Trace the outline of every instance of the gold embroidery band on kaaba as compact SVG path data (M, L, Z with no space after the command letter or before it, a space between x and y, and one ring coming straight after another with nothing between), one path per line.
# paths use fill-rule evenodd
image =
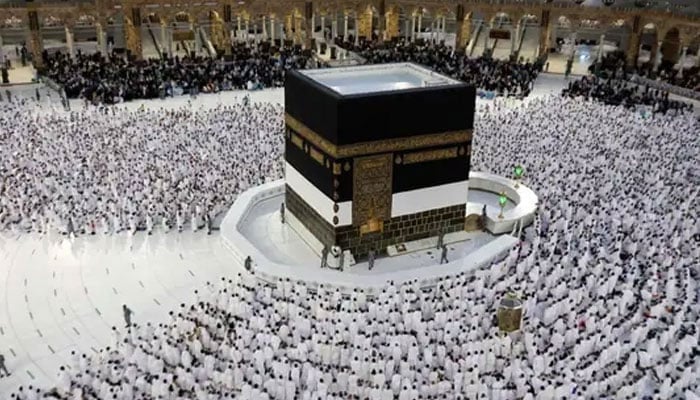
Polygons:
M452 147L450 148L424 151L420 152L413 152L404 154L403 159L403 164L409 164L440 160L448 159L457 157L458 153L458 147Z
M379 153L413 150L428 147L456 144L460 144L471 140L472 136L472 130L462 130L400 138L389 139L345 145L337 145L329 141L313 131L290 115L285 113L285 122L293 131L297 133L310 143L314 145L326 154L336 159Z
M304 150L303 141L303 139L298 135L294 133L292 133L291 138L292 143L298 147L299 149Z

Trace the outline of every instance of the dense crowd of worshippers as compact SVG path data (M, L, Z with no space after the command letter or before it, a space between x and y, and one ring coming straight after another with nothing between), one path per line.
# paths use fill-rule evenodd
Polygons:
M469 58L464 52L455 52L451 46L431 41L418 41L410 42L402 38L391 42L363 41L356 45L350 42L338 42L341 46L356 52L368 62L372 64L398 62L411 62L424 65L438 72L473 85L479 89L494 92L499 95L527 96L532 89L535 80L543 65L538 62L501 60L488 57Z
M589 67L589 72L597 72L604 77L628 78L632 74L660 81L672 85L696 91L700 91L700 67L695 66L689 68L683 67L683 73L681 74L679 69L676 69L674 63L669 61L663 61L656 68L654 60L638 66L632 67L626 65L626 54L622 51L615 51L606 54L602 59L599 65L594 64Z
M268 43L262 42L257 44L234 43L232 59L201 57L174 57L137 61L114 55L107 59L98 54L85 54L78 52L74 60L62 52L44 53L46 67L43 74L64 87L67 98L81 98L91 102L112 104L135 99L147 99L186 94L209 93L235 89L252 90L283 86L286 70L320 66L298 46L272 46ZM392 43L364 42L357 47L347 43L342 44L356 51L370 63L381 63L409 61L425 65L439 72L474 85L480 89L498 94L524 97L528 95L541 68L540 63L502 61L488 57L470 58L462 53L455 53L450 46L426 41L420 44L400 40Z
M687 112L692 113L693 103L671 99L668 92L640 85L619 79L591 76L582 77L574 81L570 81L566 88L562 90L562 96L581 97L598 101L611 105L620 105L630 109L645 108L651 113L682 113Z
M473 168L508 176L514 161L526 167L525 181L540 197L540 207L534 225L524 231L520 244L501 260L473 273L448 276L427 289L417 279L404 283L388 282L379 290L349 289L348 295L333 287L280 279L271 286L255 278L254 269L200 288L192 304L181 304L162 325L141 321L124 329L114 329L111 345L96 354L72 354L57 376L55 389L18 388L9 398L108 399L216 399L237 398L257 400L328 399L414 400L429 399L557 400L562 399L700 399L699 297L700 233L700 172L696 165L700 149L699 122L689 115L662 114L647 120L623 107L552 95L515 106L502 100L478 109ZM282 116L268 115L280 129L271 133L265 120L235 112L241 123L227 120L211 126L218 116L194 110L178 121L190 135L211 138L203 143L184 143L194 158L190 164L168 157L160 161L182 177L216 171L216 142L242 138L255 141L225 153L252 162L270 157L268 146L280 142ZM39 152L40 157L28 159L29 148L42 148L44 136L30 130L18 161L10 171L20 170L27 181L45 176L44 164L58 158L75 158L69 168L55 171L57 183L84 174L104 177L104 185L109 186L110 154L102 148L81 152L81 142L62 143ZM117 150L133 157L165 138L155 130L178 128L169 115L132 143L115 128L126 126L132 136L139 114L108 116L116 142L126 142ZM494 318L499 299L512 290L524 299L524 317L521 335L501 335ZM88 126L98 122L89 115L75 115L73 121L50 118L73 134L94 135ZM19 191L2 195L23 204L26 193ZM155 186L156 175L143 180L146 187ZM178 143L165 142L165 148L178 148ZM221 182L220 186L234 186L235 181ZM74 180L71 187L79 189L81 181ZM170 185L173 196L182 192Z
M146 231L151 232L156 227L164 229L212 229L220 215L228 209L237 195L248 188L282 176L281 152L283 137L278 134L283 128L282 107L274 104L243 101L202 110L187 107L171 110L92 107L71 112L31 112L26 110L28 99L17 99L0 103L0 228L23 232L47 232L57 230L70 235Z
M251 44L235 43L231 58L187 57L170 57L163 59L151 59L136 61L113 55L108 60L99 54L85 54L78 52L74 61L65 53L44 54L46 67L44 74L59 84L63 86L68 98L81 98L98 103L116 103L137 99L149 99L184 94L210 93L236 89L253 90L283 86L285 73L290 69L303 69L309 65L309 57L303 54L299 46L271 46L267 43Z

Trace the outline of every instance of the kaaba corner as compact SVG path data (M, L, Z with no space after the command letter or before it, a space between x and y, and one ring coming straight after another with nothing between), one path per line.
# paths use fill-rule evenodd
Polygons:
M411 63L297 71L289 71L285 85L285 152L286 208L325 246L349 250L357 259L365 258L370 250L381 253L389 246L464 229L476 94L474 87Z

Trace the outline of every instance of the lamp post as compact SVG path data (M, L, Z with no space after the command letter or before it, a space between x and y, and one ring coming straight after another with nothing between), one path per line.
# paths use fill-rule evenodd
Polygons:
M521 179L524 172L524 168L520 165L516 165L514 168L515 186L516 189L519 188L519 180Z
M501 192L498 200L500 208L500 212L498 216L499 219L503 219L504 217L503 213L504 209L505 206L508 200L505 194L505 192Z

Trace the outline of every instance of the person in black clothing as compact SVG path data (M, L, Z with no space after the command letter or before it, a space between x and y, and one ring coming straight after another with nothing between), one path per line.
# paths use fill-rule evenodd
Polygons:
M5 365L5 359L3 354L0 354L0 371L2 371L3 372L5 376L9 376L10 374Z

